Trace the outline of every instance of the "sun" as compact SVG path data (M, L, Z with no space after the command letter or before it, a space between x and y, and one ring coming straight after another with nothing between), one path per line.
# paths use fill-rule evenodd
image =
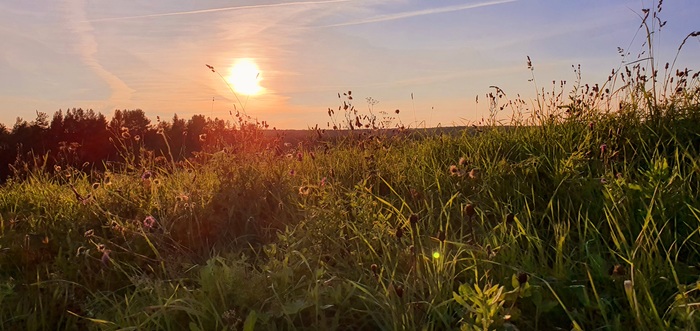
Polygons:
M264 89L258 84L261 80L260 70L254 61L250 59L238 59L231 68L229 76L226 79L236 93L248 95L256 95L262 93Z

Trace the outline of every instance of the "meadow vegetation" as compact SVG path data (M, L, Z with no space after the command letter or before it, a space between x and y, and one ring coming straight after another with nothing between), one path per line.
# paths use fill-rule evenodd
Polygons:
M0 188L0 330L51 330L397 330L694 330L700 327L700 137L700 81L696 72L664 65L652 56L624 63L601 85L554 83L550 92L539 90L537 101L510 100L498 87L485 98L493 116L482 125L447 134L410 129L388 114L382 119L355 111L351 91L339 96L341 107L327 112L337 130L348 129L342 136L315 127L305 140L286 145L284 139L264 140L262 123L228 127L237 136L224 142L210 132L196 137L203 142L215 141L190 158L180 159L169 145L173 138L156 124L153 135L136 137L129 127L118 128L111 140L119 162L83 168L68 164L51 166L25 158L20 175L11 176ZM658 7L643 11L641 29L647 29L647 45L652 51L652 32L662 28ZM164 146L159 155L143 147L146 139ZM498 123L497 114L510 111L514 114L510 123Z

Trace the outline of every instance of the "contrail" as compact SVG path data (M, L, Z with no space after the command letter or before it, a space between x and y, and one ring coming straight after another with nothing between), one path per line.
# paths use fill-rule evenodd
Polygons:
M419 16L443 13L465 10L513 2L518 0L498 0L500 1L495 1L473 4L461 5L439 8L421 10L417 11L407 12L389 15L382 15L359 21L350 22L321 26L324 27L331 27L346 26L364 24L381 22L401 19Z
M134 91L123 81L117 76L103 67L96 56L98 49L98 44L93 33L93 28L90 23L85 20L86 16L85 5L86 0L66 0L66 7L68 28L77 38L77 43L75 47L86 66L92 69L94 73L104 80L109 86L111 90L110 102L112 102L112 106L129 101ZM76 17L83 20L73 20Z
M241 6L227 7L207 9L177 12L130 16L106 18L102 18L89 20L86 22L104 22L126 20L146 18L152 18L172 16L188 15L210 13L228 11L265 8L274 7L305 5L314 4L322 4L346 2L351 0L324 0L322 1L308 1L290 2L271 4L253 5Z

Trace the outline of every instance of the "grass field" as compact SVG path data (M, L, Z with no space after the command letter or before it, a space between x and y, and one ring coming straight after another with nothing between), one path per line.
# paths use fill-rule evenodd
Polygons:
M644 76L644 62L621 68L607 83L541 95L532 103L507 100L498 88L487 102L495 115L502 105L517 114L527 107L535 110L506 124L492 121L482 126L444 134L407 130L357 130L329 139L322 132L309 131L307 137L283 148L283 153L262 149L234 153L226 148L187 162L157 162L150 158L105 172L34 168L25 180L11 179L0 188L0 330L15 330L481 330L695 330L700 328L700 125L700 86L697 72L669 69L663 74ZM124 153L143 153L135 148Z

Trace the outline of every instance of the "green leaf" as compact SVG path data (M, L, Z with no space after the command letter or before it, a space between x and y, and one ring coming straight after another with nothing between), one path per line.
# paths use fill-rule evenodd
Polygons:
M520 284L519 283L518 278L516 274L513 274L511 278L511 284L514 289L515 289L519 288Z
M194 322L190 322L189 325L189 330L192 331L202 331Z
M456 302L461 305L468 308L469 307L465 300L458 294L454 292L453 293L453 297Z
M643 188L639 185L637 184L633 184L629 183L631 184L627 184L627 187L632 190L641 191L642 189Z
M291 315L296 314L304 309L309 307L313 305L312 304L305 301L306 300L300 299L298 299L291 302L286 303L282 308L284 314L289 315Z
M243 331L253 331L256 323L257 318L257 314L255 310L251 310L246 319L243 326Z

